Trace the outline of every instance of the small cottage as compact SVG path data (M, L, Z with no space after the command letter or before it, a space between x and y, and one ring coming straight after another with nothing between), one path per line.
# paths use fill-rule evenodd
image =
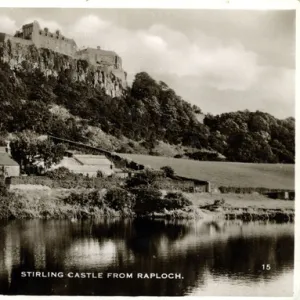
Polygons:
M12 159L8 153L4 152L0 152L0 177L5 177L3 178L11 177L15 177L20 175L20 167L18 163Z
M82 174L91 177L97 177L100 172L104 176L109 176L115 173L115 167L113 163L104 155L98 155L70 154L69 152L68 156L64 156L60 163L51 167L52 170L60 167L64 167L68 169L73 173Z

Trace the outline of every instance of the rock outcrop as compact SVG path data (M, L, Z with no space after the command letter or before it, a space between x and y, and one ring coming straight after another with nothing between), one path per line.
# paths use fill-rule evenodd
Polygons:
M91 64L87 61L82 59L77 59L48 49L38 48L35 45L15 42L16 41L8 39L0 43L0 60L9 64L10 68L13 70L24 70L31 71L34 69L38 69L43 72L46 77L51 76L58 77L61 73L75 81L84 82L97 88L103 88L107 95L114 97L121 96L127 85L126 80L126 73L120 74L120 70L115 70L110 66L101 65L97 66Z

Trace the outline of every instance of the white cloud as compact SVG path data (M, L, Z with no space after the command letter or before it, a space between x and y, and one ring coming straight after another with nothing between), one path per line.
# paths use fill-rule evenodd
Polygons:
M142 42L143 42L145 46L149 48L149 50L151 49L154 51L168 51L167 48L167 43L159 36L149 34L147 35L141 35Z
M14 34L17 29L16 21L15 21L8 17L3 15L0 15L0 32L11 34Z
M197 76L200 81L204 81L209 85L220 90L229 89L245 90L251 86L259 71L254 53L248 52L239 44L234 44L224 47L218 39L207 36L200 31L196 39L192 41L187 38L187 36L178 31L173 30L161 24L157 24L153 25L147 29L139 30L129 30L116 25L95 15L88 15L79 19L78 21L67 28L63 28L63 32L67 35L74 38L79 46L101 46L101 48L114 50L122 57L124 68L128 73L129 81L138 71L145 71L158 76L165 74L176 74L179 76ZM56 27L61 28L59 25L54 23ZM41 25L46 23L40 20ZM48 27L50 28L49 20Z
M96 16L92 15L88 15L88 16L83 17L80 19L72 26L74 34L84 34L89 35L93 34L95 39L95 34L100 31L108 29L111 24L107 21L101 19Z
M219 38L209 35L197 28L191 35L184 34L179 30L175 30L162 24L154 24L147 28L141 29L130 29L92 14L79 18L74 24L63 26L55 21L46 20L35 18L43 27L47 27L52 31L60 29L64 35L75 39L78 46L90 46L95 47L99 45L103 49L116 51L122 58L124 68L127 72L130 83L137 72L145 71L159 80L166 80L167 84L189 101L196 103L206 111L216 112L247 108L251 109L268 108L275 113L280 114L280 102L285 111L289 107L293 107L294 93L292 87L294 83L294 71L289 69L263 66L258 63L259 59L256 53L247 50L243 44L233 40L226 40L226 44ZM9 32L16 30L16 22L3 16L0 20L0 31ZM226 95L226 99L221 95Z

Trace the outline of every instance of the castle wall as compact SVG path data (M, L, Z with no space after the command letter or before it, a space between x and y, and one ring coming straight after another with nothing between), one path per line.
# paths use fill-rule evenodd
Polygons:
M20 38L11 36L6 34L5 37L4 41L7 42L9 39L11 43L14 47L15 46L18 44L22 45L27 46L33 45L33 42L31 40L27 40Z
M12 45L14 45L21 44L26 46L33 45L33 42L30 40L25 40L21 38L15 37L4 33L0 33L0 43L3 43L8 41L9 39Z
M18 31L15 35L14 39L20 39L20 40L33 42L37 48L43 48L47 49L70 56L74 57L77 49L76 43L71 39L66 38L59 33L61 32L52 33L47 30L49 29L41 29L40 25L35 20L33 23L24 25L22 28L22 31Z
M39 27L38 23L34 22L33 25L32 35L31 38L37 48L44 48L70 56L74 57L75 54L77 49L76 43L71 39L66 38L58 33L53 33L44 31L46 30L41 30L40 25Z
M54 35L50 36L45 36L41 34L40 35L36 35L33 37L33 41L37 48L44 48L67 55L73 57L75 57L74 56L76 52L76 45L74 41L66 40L67 39L62 40L62 39Z
M0 33L1 61L8 63L11 69L20 69L24 68L39 69L47 76L52 76L57 77L60 72L66 72L66 76L70 76L75 81L80 81L100 87L109 95L113 97L119 96L123 93L123 89L127 87L126 74L122 68L122 60L115 52L92 48L89 48L79 51L74 40L66 38L57 31L54 33L49 32L47 28L42 29L36 21L23 26L21 30L16 32L15 36L11 36L4 33ZM81 60L85 60L84 64Z
M122 63L121 59L115 52L111 51L102 50L100 49L88 48L81 51L78 51L76 55L77 57L78 58L86 60L95 65L97 64L101 64L105 65L105 64L113 66L120 69L122 68Z

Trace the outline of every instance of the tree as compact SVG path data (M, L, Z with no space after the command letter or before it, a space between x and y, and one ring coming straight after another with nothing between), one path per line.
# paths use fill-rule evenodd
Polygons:
M64 153L66 150L66 146L62 144L56 144L52 141L47 139L42 140L32 132L28 131L17 134L17 138L11 142L11 153L13 158L20 164L21 168L27 167L31 167L35 166L39 162L43 162L46 170L52 165L57 164L63 157Z
M160 212L164 207L163 203L162 194L158 189L151 187L140 187L142 188L137 188L133 190L133 192L136 198L135 206L134 207L134 211L139 214L146 214L154 212Z
M43 140L45 141L38 141L37 146L38 157L36 158L42 160L46 169L50 168L53 164L58 164L62 159L64 154L67 149L65 145L61 143L55 145L52 141L48 140Z
M152 96L157 96L159 92L159 87L155 80L149 76L146 72L142 72L137 74L136 75L132 85L131 93L135 98L139 99L148 98Z
M133 208L134 204L135 204L135 200L134 196L124 189L117 187L114 188L109 190L108 191L105 196L105 200L108 206L113 209L118 211L122 211L127 208L129 209Z

